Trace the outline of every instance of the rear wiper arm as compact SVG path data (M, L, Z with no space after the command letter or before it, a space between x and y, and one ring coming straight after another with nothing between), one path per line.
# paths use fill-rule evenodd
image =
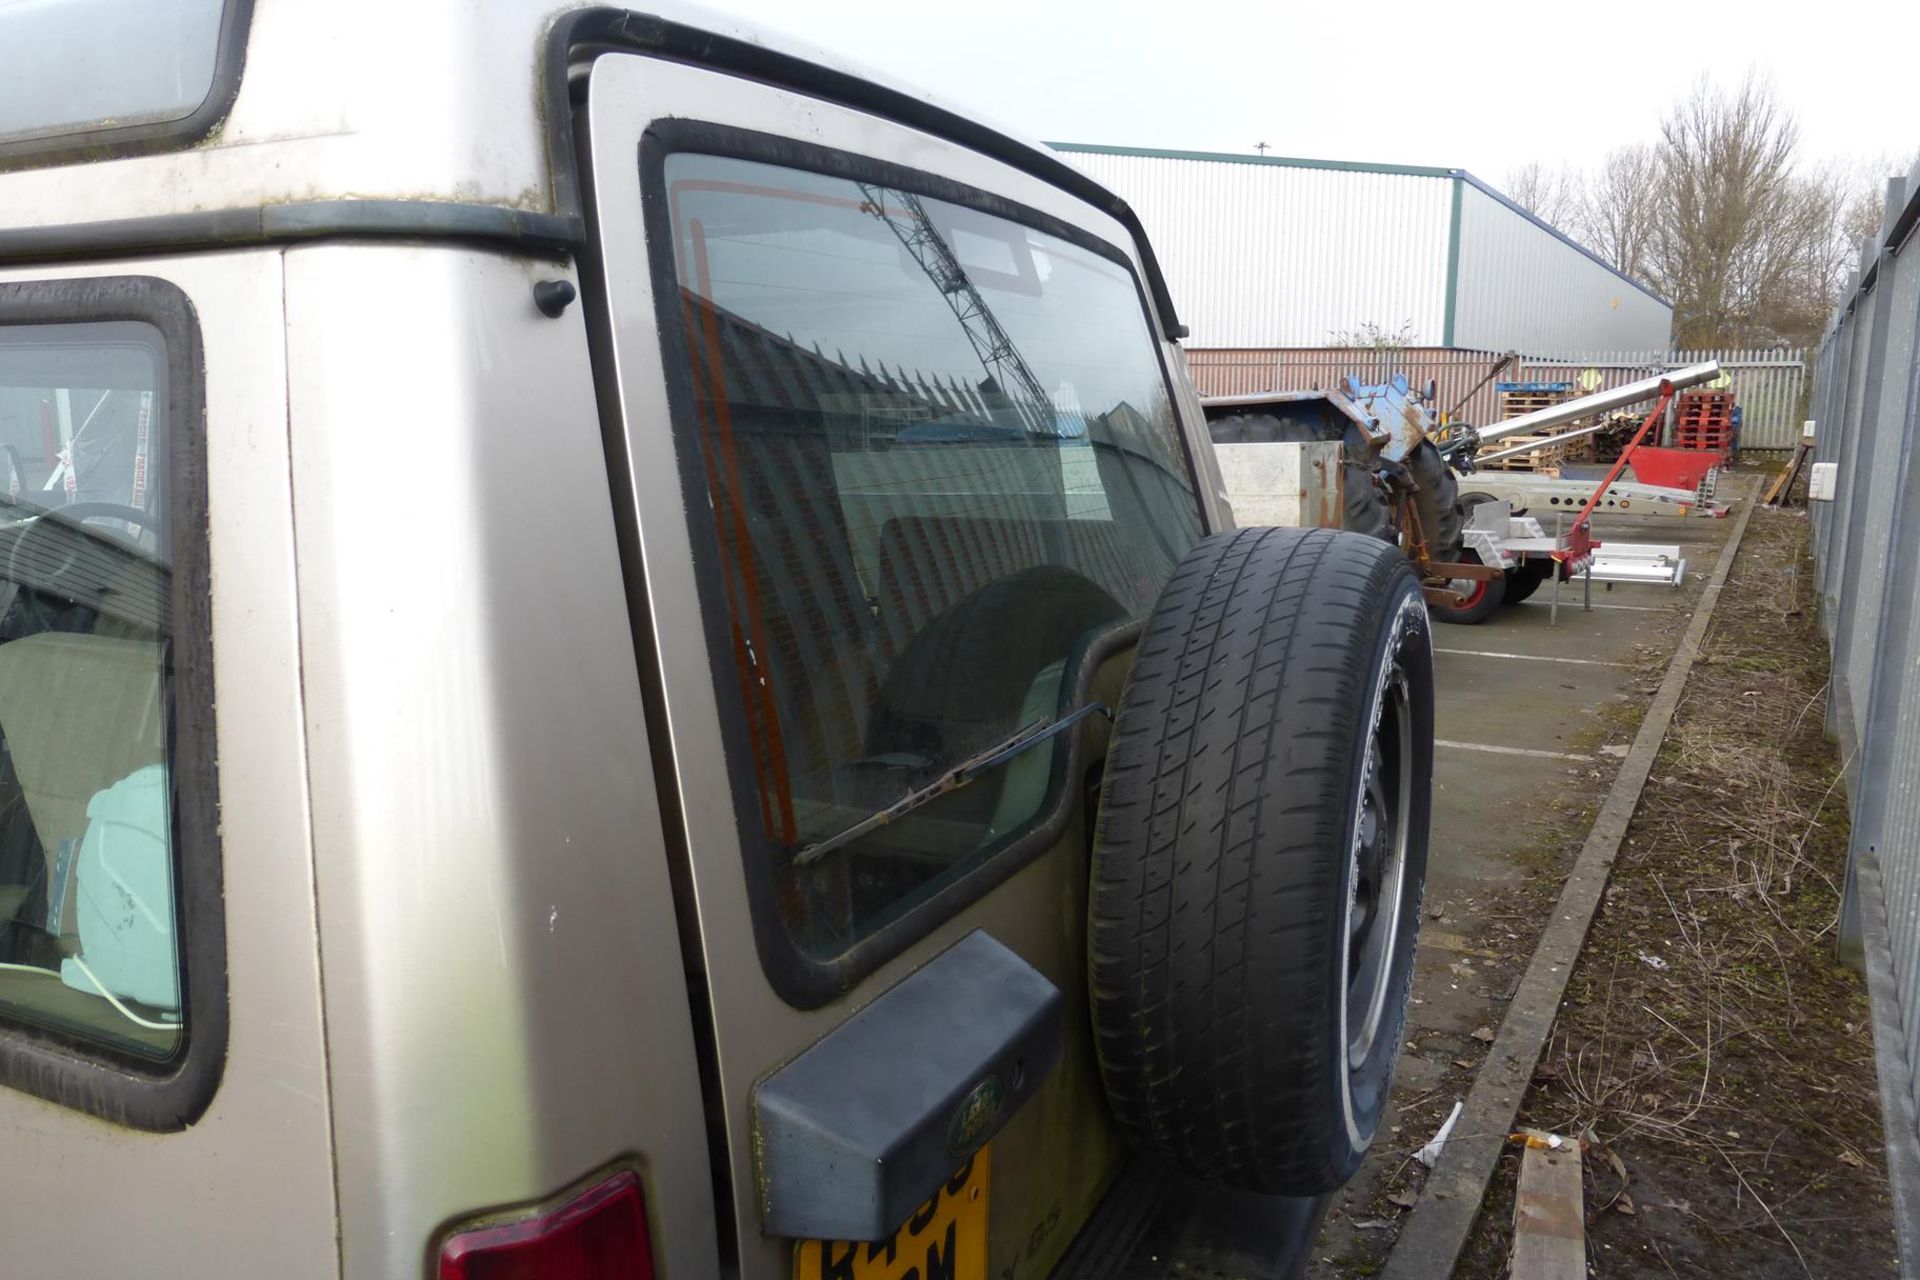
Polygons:
M805 866L948 793L972 783L988 771L1057 736L1094 713L1112 719L1111 709L1095 701L1057 719L1036 721L976 753L931 782L904 795L900 799L836 833L798 850L791 859L793 865Z

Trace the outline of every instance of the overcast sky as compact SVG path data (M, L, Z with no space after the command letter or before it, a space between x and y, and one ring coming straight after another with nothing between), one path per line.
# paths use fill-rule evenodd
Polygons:
M1497 186L1527 160L1588 164L1618 145L1653 139L1661 112L1702 70L1732 84L1751 68L1768 76L1801 120L1806 155L1870 161L1886 155L1908 161L1920 147L1920 101L1907 68L1920 53L1920 4L1905 0L1783 5L1607 0L1602 3L1338 3L1099 0L961 0L936 6L893 0L707 0L708 4L838 51L1042 139L1245 153L1264 140L1277 155L1465 168Z

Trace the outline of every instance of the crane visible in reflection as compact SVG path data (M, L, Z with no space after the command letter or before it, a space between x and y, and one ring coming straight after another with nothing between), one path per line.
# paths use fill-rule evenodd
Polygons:
M866 210L884 221L934 284L955 315L988 376L987 393L1003 396L1028 430L1047 436L1060 433L1053 401L933 223L921 199L913 193L862 182Z

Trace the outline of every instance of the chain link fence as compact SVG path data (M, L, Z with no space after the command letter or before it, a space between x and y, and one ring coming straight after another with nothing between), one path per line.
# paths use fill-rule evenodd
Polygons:
M1890 182L1882 228L1862 248L1860 267L1816 358L1811 412L1816 421L1815 483L1833 469L1832 499L1810 502L1821 621L1833 648L1828 722L1847 764L1852 826L1841 929L1842 954L1865 966L1874 1006L1874 1024L1903 1274L1912 1277L1920 1266L1920 1137L1914 1126L1920 1056L1920 647L1915 606L1920 583L1920 461L1914 457L1920 390L1920 165L1910 176Z

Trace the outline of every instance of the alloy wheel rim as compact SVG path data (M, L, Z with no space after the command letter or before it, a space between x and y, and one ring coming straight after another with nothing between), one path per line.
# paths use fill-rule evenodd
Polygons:
M1361 1071L1370 1060L1384 1023L1390 998L1405 882L1409 833L1406 820L1411 800L1412 717L1409 682L1396 662L1382 695L1369 737L1362 797L1355 829L1347 913L1346 1059L1349 1073Z

